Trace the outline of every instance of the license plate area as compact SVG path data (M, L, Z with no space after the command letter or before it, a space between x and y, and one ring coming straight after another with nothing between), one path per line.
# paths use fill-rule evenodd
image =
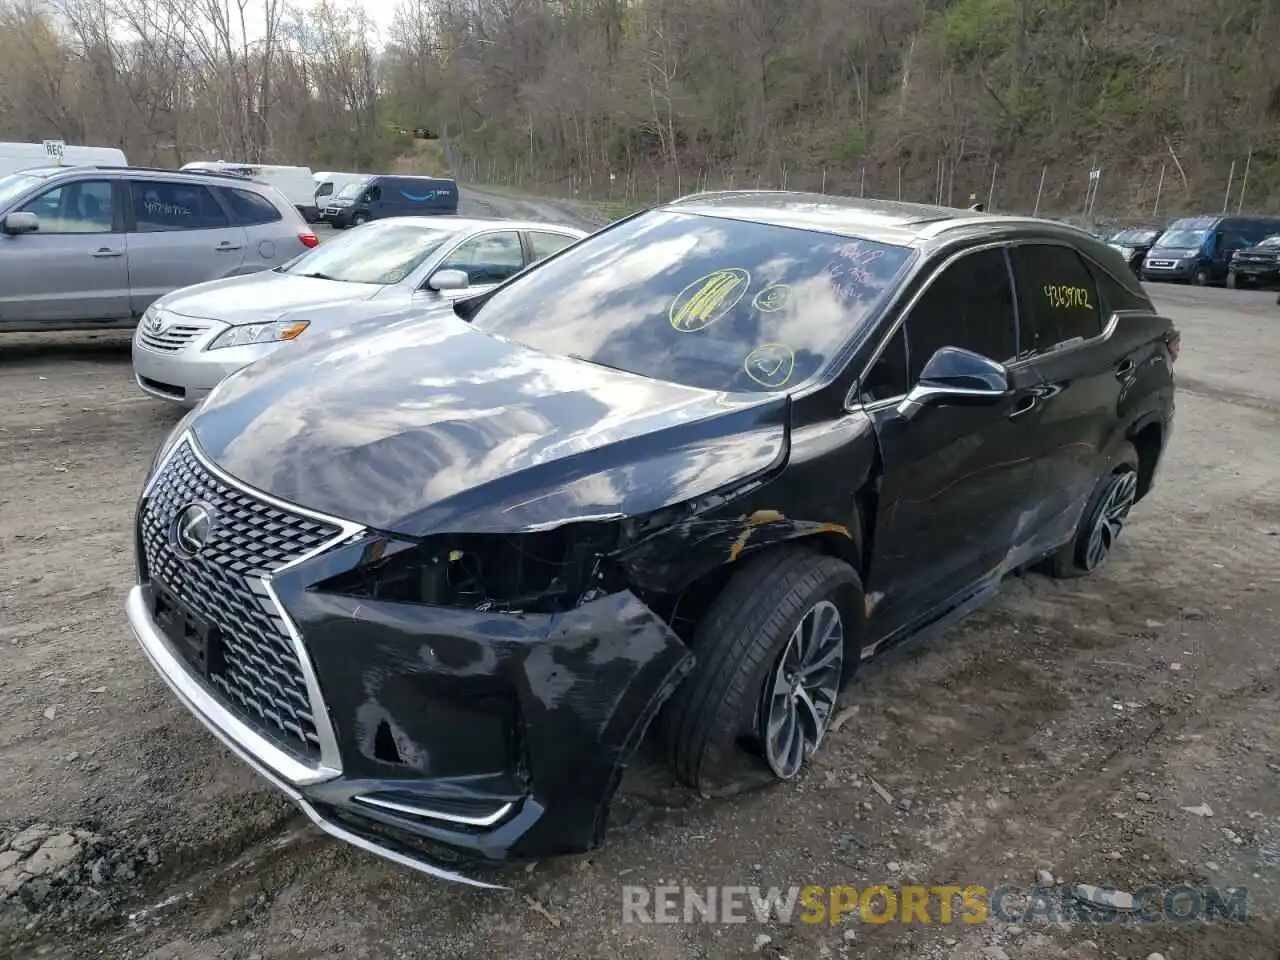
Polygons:
M174 594L160 583L153 581L152 588L153 615L159 628L198 675L207 680L222 668L222 645L218 629L200 618Z

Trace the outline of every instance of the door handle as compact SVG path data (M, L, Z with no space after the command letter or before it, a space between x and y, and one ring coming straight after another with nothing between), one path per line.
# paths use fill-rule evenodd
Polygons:
M122 251L110 249L110 248L103 247L94 252L93 255L96 258L110 258L119 257L123 255Z
M1130 358L1126 358L1117 366L1115 371L1117 378L1122 379L1126 378L1132 373L1135 368L1135 362Z
M220 244L215 248L216 252L233 252L242 249L242 245L234 245L227 242Z
M1019 399L1014 408L1008 415L1008 419L1014 419L1024 415L1032 411L1039 405L1040 397L1038 394L1032 393L1026 395Z

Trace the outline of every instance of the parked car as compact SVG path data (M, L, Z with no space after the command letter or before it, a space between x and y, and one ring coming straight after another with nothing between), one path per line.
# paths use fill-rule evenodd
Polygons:
M1132 227L1118 231L1107 238L1108 244L1120 253L1136 276L1141 276L1143 261L1162 231L1158 228L1144 227Z
M370 178L369 174L335 172L316 172L313 177L315 185L314 200L318 211L318 215L322 216L324 208L332 197L348 186L362 184Z
M585 237L584 231L559 225L511 220L443 218L398 218L369 224L344 234L274 270L199 284L173 292L154 302L138 325L133 342L133 368L137 385L154 396L192 406L227 375L280 349L285 343L407 308L414 310L482 293L517 273L527 265Z
M1228 287L1270 286L1280 283L1280 234L1275 234L1264 239L1254 246L1236 251L1232 257L1227 278Z
M1143 261L1141 276L1142 280L1175 281L1188 282L1201 286L1222 283L1227 280L1229 265L1235 252L1254 245L1266 237L1280 232L1280 218L1207 216L1174 221L1160 236Z
M151 661L199 719L332 834L439 877L481 883L480 865L587 849L600 843L619 774L655 714L676 772L693 785L716 785L746 743L773 777L792 779L821 745L839 693L867 657L960 617L993 594L1003 577L1037 562L1055 577L1082 576L1106 562L1133 506L1150 491L1172 426L1177 335L1112 249L1079 230L1047 222L925 206L764 191L698 195L623 219L428 322L405 320L356 339L321 341L238 372L174 428L151 466L137 514L140 580L127 597L128 618Z
M244 163L221 161L194 161L184 165L181 170L188 171L218 172L256 180L274 187L284 195L308 223L316 222L320 217L316 199L314 175L309 167L301 166Z
M391 217L438 215L455 215L458 209L459 197L456 181L449 179L411 176L373 176L362 182L348 184L336 193L322 211L321 218L338 229L361 225L369 221Z
M156 298L174 289L213 279L252 273L281 264L319 243L317 238L285 198L269 186L228 176L139 168L77 166L40 168L0 177L0 331L132 327Z

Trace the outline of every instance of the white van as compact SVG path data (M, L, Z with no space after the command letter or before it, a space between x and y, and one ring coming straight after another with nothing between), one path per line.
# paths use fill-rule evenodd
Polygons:
M183 165L182 170L203 170L238 175L266 183L281 192L298 210L308 222L316 222L318 215L313 174L310 167L261 164L249 164L220 161L197 161Z
M364 183L371 176L367 174L344 172L319 172L314 175L315 189L315 201L318 208L323 210L327 201L348 185Z
M128 166L124 151L114 148L68 145L62 144L58 141L42 143L0 142L0 176L27 169L56 166Z

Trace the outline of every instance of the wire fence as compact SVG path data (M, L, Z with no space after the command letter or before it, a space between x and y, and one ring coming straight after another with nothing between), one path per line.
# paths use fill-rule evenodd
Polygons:
M1162 224L1178 216L1275 212L1280 206L1280 195L1259 187L1257 164L1251 150L1229 166L1220 179L1198 167L1191 170L1171 148L1165 159L1135 162L1123 168L1107 168L1097 163L1047 163L1035 168L1005 169L998 163L937 161L930 171L918 163L895 166L859 164L790 171L785 163L770 173L724 169L681 172L649 167L622 171L557 174L534 162L509 163L455 156L450 148L446 153L457 177L463 181L608 204L617 214L696 192L725 189L779 189L931 203L964 208L980 201L988 211L1042 216L1094 227Z

